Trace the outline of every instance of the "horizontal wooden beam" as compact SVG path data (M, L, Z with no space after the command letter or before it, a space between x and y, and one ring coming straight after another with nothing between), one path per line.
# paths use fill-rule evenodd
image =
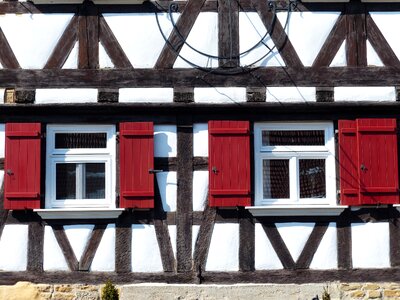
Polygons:
M125 70L121 69L85 70L73 70L69 69L51 70L4 69L0 70L0 81L2 86L26 88L112 88L157 87L244 87L251 86L255 87L278 86L308 86L328 87L343 86L400 86L400 68L394 67L349 67L293 68L269 67L242 71L234 74L217 69L207 72L196 69L164 69L160 70L150 69L143 69Z

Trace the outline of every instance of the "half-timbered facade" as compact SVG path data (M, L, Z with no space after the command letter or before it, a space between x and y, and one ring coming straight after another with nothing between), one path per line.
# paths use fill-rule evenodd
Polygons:
M376 1L294 1L220 0L155 1L114 3L110 1L10 1L0 1L0 86L4 101L0 106L0 145L2 192L0 199L0 284L10 284L20 281L55 283L72 282L103 283L107 278L116 283L160 282L171 283L298 283L338 281L398 281L400 261L398 130L400 71L400 3Z

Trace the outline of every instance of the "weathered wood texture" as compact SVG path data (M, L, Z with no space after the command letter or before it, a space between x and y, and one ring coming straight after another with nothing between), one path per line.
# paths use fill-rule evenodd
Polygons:
M219 66L223 68L226 67L239 67L239 5L238 1L222 0L218 0L218 40Z
M250 213L246 210L244 208L240 208L239 217L239 267L240 271L255 271L255 230L254 219Z
M247 98L247 102L265 102L267 97L266 95L267 89L266 91L266 87L260 87L256 88L248 87L246 89Z
M176 87L174 89L174 93L173 100L174 102L185 103L190 103L194 102L194 88L190 87L186 88L182 88Z
M192 199L193 183L193 127L190 120L182 119L178 119L177 136L177 184L178 188L177 195L177 237L182 237L177 239L177 268L178 272L189 272L192 268L192 211L193 203Z
M19 62L17 60L4 34L2 29L0 27L0 61L1 65L5 68L14 69L20 68Z
M360 5L362 8L362 4L357 3L353 2L349 2L346 6L345 16L346 16L347 39L346 40L346 50L347 66L367 66L367 51L366 44L367 36L366 31L365 12L360 12Z
M79 269L79 263L77 259L69 241L62 225L53 225L52 228L57 241L66 260L68 266L71 271L78 271Z
M348 211L344 211L336 224L337 230L337 239L338 243L337 247L338 253L338 267L341 269L348 269L352 268L352 258L351 235L351 231L350 214Z
M124 212L117 220L116 225L115 257L115 268L117 273L126 273L131 272L132 238L132 230L131 228L132 224L128 212Z
M316 87L316 101L319 102L334 102L334 88L329 87L323 88Z
M99 23L97 9L95 5L91 2L85 2L81 8L78 18L79 25L78 26L79 53L78 60L78 69L97 69L99 66Z
M392 219L389 223L389 227L390 247L390 262L392 267L399 267L400 265L400 247L399 243L400 239L400 235L399 218L395 218L397 219Z
M89 270L97 250L107 226L108 225L102 224L96 224L92 231L92 232L79 261L79 270L82 271L87 271Z
M41 223L35 222L29 223L28 232L28 254L27 271L39 272L43 272L43 263L44 231L44 227Z

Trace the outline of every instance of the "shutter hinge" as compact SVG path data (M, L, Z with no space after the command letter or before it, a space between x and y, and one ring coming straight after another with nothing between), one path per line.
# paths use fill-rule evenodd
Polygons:
M45 139L46 137L46 132L42 132L41 134L41 138Z

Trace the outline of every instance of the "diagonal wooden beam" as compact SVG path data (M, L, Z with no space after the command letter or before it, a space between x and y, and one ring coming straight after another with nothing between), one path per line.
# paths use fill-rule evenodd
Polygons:
M305 269L309 267L322 239L328 228L330 222L317 222L314 227L296 263L296 268Z
M61 69L63 65L64 65L74 46L77 41L77 36L78 16L74 16L71 20L58 42L52 53L49 58L44 67L46 69Z
M181 15L176 23L176 28L174 28L162 50L160 55L154 67L158 69L165 68L172 68L177 58L179 52L184 44L182 38L186 40L206 0L188 0L186 6Z
M54 234L63 254L69 267L71 271L78 271L79 269L79 263L77 259L69 241L67 237L64 229L62 225L52 225L52 227Z
M287 67L292 67L296 68L303 67L303 65L300 59L283 28L281 24L276 16L273 12L269 10L267 1L252 0L253 5L261 19L264 25L267 29L269 33L271 38L279 52Z
M12 69L16 69L20 68L20 66L17 60L15 55L12 50L1 28L0 29L0 62L4 68Z
M389 66L400 66L400 62L398 58L378 27L373 19L369 13L366 17L367 34L367 38L378 55L384 65Z
M103 46L106 52L116 68L133 68L133 67L129 60L109 26L103 16L100 16L99 21L99 39Z
M79 262L79 270L82 271L87 271L89 270L92 263L98 247L100 243L106 229L107 225L105 224L96 224L92 231L91 235L87 244L83 252Z
M282 264L285 269L294 269L295 267L295 263L289 251L278 230L275 224L273 223L263 223L262 226L270 242Z
M346 38L346 26L345 19L344 15L340 15L317 56L312 66L315 67L324 67L324 66L328 67L332 62L335 56L339 50L343 42Z

